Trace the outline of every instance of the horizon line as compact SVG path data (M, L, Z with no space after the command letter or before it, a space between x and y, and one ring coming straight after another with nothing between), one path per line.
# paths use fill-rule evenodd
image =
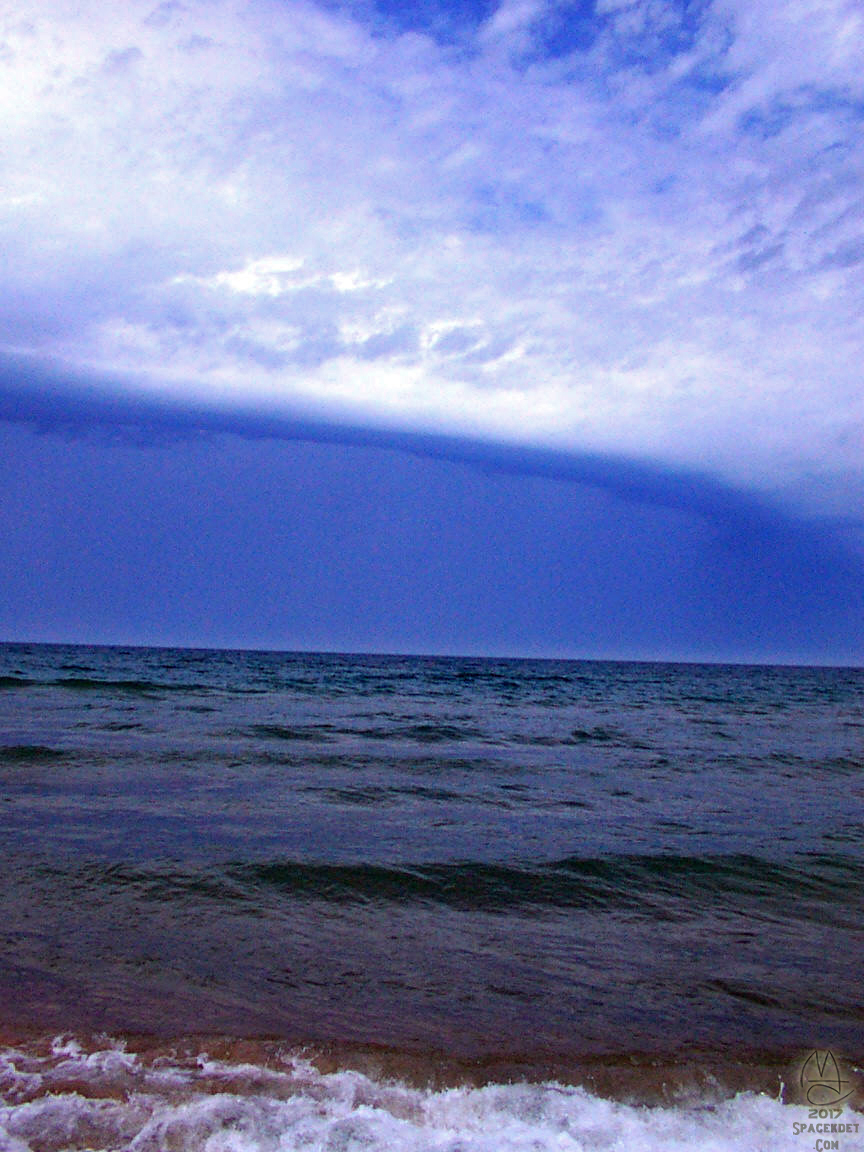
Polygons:
M125 642L100 642L49 640L20 640L0 639L0 647L62 647L100 649L130 649L138 651L180 651L210 653L228 653L291 656L308 656L436 660L477 660L519 662L672 665L715 667L810 669L864 671L864 664L838 661L815 661L792 657L751 658L743 657L720 658L699 656L655 656L541 655L440 651L405 651L364 649L290 648L251 646Z

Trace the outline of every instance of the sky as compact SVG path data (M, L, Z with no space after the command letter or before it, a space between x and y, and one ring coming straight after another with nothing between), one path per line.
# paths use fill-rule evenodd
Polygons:
M89 0L0 1L0 639L347 650L864 663L864 10L858 0L503 0L326 0L129 0L109 6Z

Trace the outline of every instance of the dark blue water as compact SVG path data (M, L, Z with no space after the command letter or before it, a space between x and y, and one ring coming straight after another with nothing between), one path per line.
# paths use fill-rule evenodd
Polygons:
M547 1062L590 1054L788 1053L820 1045L864 1055L861 961L864 948L864 670L281 654L0 645L0 1006L9 1027L175 1035L208 1032L326 1044L381 1044L403 1051Z

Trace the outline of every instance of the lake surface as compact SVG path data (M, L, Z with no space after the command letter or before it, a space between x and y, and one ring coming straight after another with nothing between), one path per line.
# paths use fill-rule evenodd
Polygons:
M864 670L0 645L0 1009L6 1043L7 1135L23 1148L50 1147L47 1100L96 1099L114 1099L129 1077L162 1108L198 1106L212 1132L240 1131L244 1142L211 1147L413 1147L487 1148L483 1108L495 1110L501 1132L523 1132L509 1147L612 1147L585 1135L605 1107L602 1135L646 1120L635 1147L704 1147L705 1099L720 1092L728 1148L751 1147L760 1123L771 1148L803 1146L770 1091L813 1048L837 1053L853 1081L864 1052ZM309 1144L278 1109L288 1100L319 1101L336 1133L360 1121L356 1093L372 1094L366 1135L330 1145L308 1116ZM86 1147L145 1147L155 1105L114 1118ZM449 1145L441 1134L446 1099L465 1120ZM217 1120L229 1096L240 1120ZM185 1145L204 1147L194 1124ZM403 1093L388 1112L386 1092ZM79 1078L97 1077L83 1096Z

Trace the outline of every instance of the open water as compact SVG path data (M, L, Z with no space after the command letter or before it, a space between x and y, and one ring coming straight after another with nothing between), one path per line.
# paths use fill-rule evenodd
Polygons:
M858 1112L864 1053L864 670L0 645L0 1148L17 1149L477 1149L810 1149L817 1137L793 1126L807 1121L808 1052L835 1053L843 1091L824 1081L818 1103L837 1105L840 1150L864 1149Z

